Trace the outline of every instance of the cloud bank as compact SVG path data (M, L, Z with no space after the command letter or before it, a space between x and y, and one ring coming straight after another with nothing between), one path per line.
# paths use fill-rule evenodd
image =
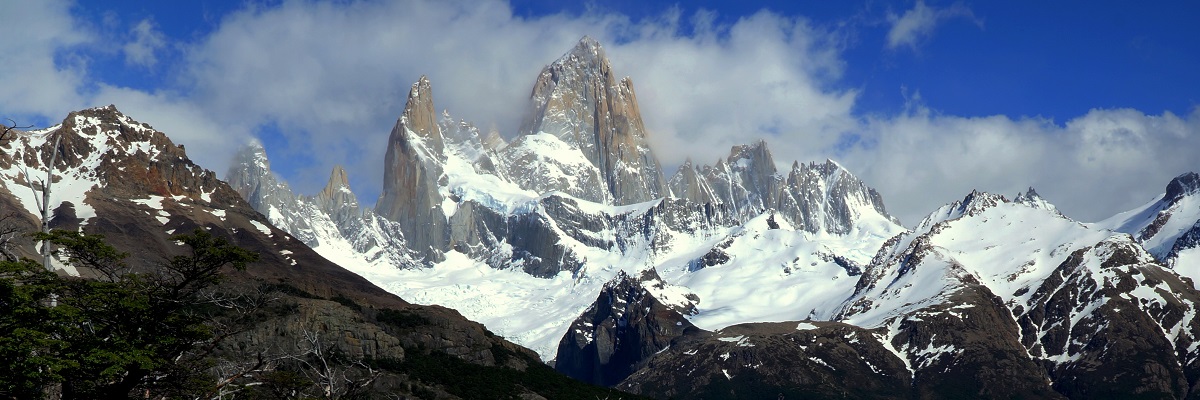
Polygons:
M968 118L942 114L915 103L897 115L872 115L856 110L858 91L841 81L845 66L839 34L806 19L763 11L721 25L709 11L685 14L675 8L644 20L598 11L532 17L518 16L505 2L324 2L288 1L273 7L251 6L223 17L214 30L190 41L154 41L158 32L147 20L123 29L126 44L113 41L70 14L68 2L6 3L0 25L11 27L23 20L53 21L34 29L7 29L17 35L0 43L0 54L16 54L24 61L1 71L0 113L60 119L71 109L113 103L130 115L172 135L200 164L223 173L229 154L253 135L263 139L279 173L303 193L317 192L334 164L345 165L362 200L370 204L381 188L384 142L402 107L409 85L424 73L432 80L436 107L484 128L495 126L508 137L514 134L539 69L569 50L583 34L603 42L617 74L632 76L653 147L665 165L675 166L689 156L699 163L712 163L733 145L766 138L780 166L832 157L882 192L890 210L909 225L941 204L961 198L974 188L1011 195L1031 185L1071 217L1094 221L1145 202L1177 174L1200 167L1187 150L1200 148L1200 111L1179 115L1124 109L1098 109L1061 123L1036 118L997 116ZM171 75L171 85L148 92L100 82L85 60L89 46L122 46L131 66ZM932 8L919 1L913 9L893 18L886 38L889 48L914 46L931 34L939 21L960 17L974 18L965 7ZM158 58L165 47L181 49L178 61Z

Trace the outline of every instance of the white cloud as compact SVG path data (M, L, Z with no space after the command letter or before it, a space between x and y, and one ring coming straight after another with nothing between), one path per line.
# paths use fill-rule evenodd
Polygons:
M506 136L514 135L539 69L569 50L585 34L598 38L604 45L617 73L633 77L651 139L665 165L674 166L689 155L708 162L727 153L729 146L763 137L807 143L805 152L785 157L818 157L820 149L836 141L839 134L856 126L851 114L855 92L826 90L823 85L841 74L841 62L828 37L805 20L761 12L722 26L715 26L710 11L683 17L677 9L641 22L610 14L524 18L514 16L505 2L466 3L445 2L402 2L333 4L289 2L277 8L248 10L226 18L218 31L189 53L190 75L204 108L247 124L276 123L286 134L290 148L274 150L273 155L321 155L302 170L284 174L300 190L318 191L333 163L349 163L353 183L368 202L381 186L382 145L401 110L409 84L425 73L431 78L436 106L484 127L496 124ZM692 19L695 35L683 36L678 28L683 18Z
M938 23L953 18L966 18L971 20L982 28L982 21L976 18L971 10L961 3L956 3L946 8L928 7L923 0L918 0L913 9L907 10L902 16L890 12L887 18L891 26L887 36L887 47L892 50L902 46L906 46L915 50L919 42L926 39L932 35Z
M581 15L515 16L504 2L286 2L270 8L251 8L224 17L214 32L180 48L185 57L169 78L179 86L148 92L88 81L87 63L71 51L98 39L60 2L5 3L16 11L0 13L0 27L36 20L43 29L9 29L16 39L0 41L0 54L17 56L0 74L0 115L35 114L58 120L72 109L113 103L130 115L169 134L203 165L223 173L227 155L263 126L274 126L281 135L268 150L283 176L304 193L315 193L325 182L333 163L345 164L362 201L369 204L381 188L383 143L401 110L410 84L424 73L431 77L436 105L485 128L493 123L509 136L514 135L536 74L587 33L604 43L616 73L633 77L653 146L668 168L689 156L704 164L726 155L730 145L766 138L780 165L834 157L882 193L890 210L909 224L938 206L978 189L1011 195L1032 185L1070 216L1092 221L1138 205L1160 192L1171 177L1200 167L1191 152L1200 147L1200 110L1183 116L1119 109L1094 111L1061 124L1041 119L998 116L971 118L943 115L920 105L920 95L914 92L910 109L898 115L857 115L857 91L836 88L844 67L836 36L804 19L760 12L721 26L709 11L684 16L677 8L645 21L596 12ZM893 19L897 46L914 46L940 21L965 12L934 8L920 3L911 11ZM683 35L679 27L690 22L695 34Z
M152 67L158 63L157 52L166 46L166 38L156 27L154 23L151 19L147 18L142 20L129 31L133 38L122 47L126 64L144 67Z
M0 10L0 36L0 55L4 56L0 64L0 109L1 117L14 119L21 125L44 122L30 121L50 115L58 115L48 121L60 120L69 111L83 107L85 103L78 94L86 76L86 61L72 51L95 40L94 36L68 14L69 3L61 0L45 1L5 1Z
M1095 110L1060 125L1047 120L1032 118L1013 119L1003 116L972 118L938 115L924 108L918 108L904 115L869 119L863 131L864 143L843 153L845 165L881 192L889 209L906 223L913 224L938 205L960 199L972 190L977 189L1011 196L1031 186L1069 216L1084 221L1096 221L1143 204L1162 192L1169 180L1181 173L1200 168L1192 152L1200 146L1200 107L1184 118L1168 112L1158 115L1148 115L1131 109Z

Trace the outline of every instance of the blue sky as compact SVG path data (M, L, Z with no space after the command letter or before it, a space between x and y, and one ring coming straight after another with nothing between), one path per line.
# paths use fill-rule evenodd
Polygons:
M586 34L603 42L618 74L632 76L655 150L666 165L678 165L686 156L707 164L726 154L730 145L766 138L781 165L834 158L882 192L890 209L909 225L936 207L978 189L1011 195L1032 185L1070 216L1089 222L1144 203L1177 174L1200 169L1195 152L1200 146L1200 40L1200 2L1161 2L1139 7L1113 2L970 2L927 1L653 2L627 0L581 3L540 0L457 2L409 1L183 1L0 1L1 44L0 97L0 116L48 126L73 109L110 104L187 144L191 156L206 167L223 173L230 153L252 137L264 141L276 171L302 193L317 192L334 164L345 165L363 202L371 204L381 188L383 144L401 109L409 85L424 73L431 77L437 108L511 137L536 73Z

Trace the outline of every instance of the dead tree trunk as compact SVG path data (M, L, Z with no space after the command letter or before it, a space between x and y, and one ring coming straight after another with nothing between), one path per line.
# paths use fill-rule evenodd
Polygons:
M59 148L61 139L61 133L56 133L54 142L48 164L46 166L46 179L41 182L41 187L40 200L38 191L34 186L33 180L27 170L24 170L25 179L31 189L34 193L34 200L41 214L41 233L48 234L50 230L50 198L52 191L52 186L56 159L59 152ZM51 262L50 242L43 240L41 244L41 251L43 258L43 267L48 271L54 271Z

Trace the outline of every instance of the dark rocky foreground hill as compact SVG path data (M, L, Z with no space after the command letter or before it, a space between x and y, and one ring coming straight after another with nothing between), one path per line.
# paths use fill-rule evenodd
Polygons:
M302 242L273 226L215 174L191 163L182 147L174 145L165 135L124 115L111 106L71 113L60 126L31 133L20 132L0 142L0 212L13 215L4 222L22 231L36 231L38 218L29 202L31 192L22 170L43 177L52 151L52 135L63 136L54 165L55 175L51 228L103 235L112 246L131 254L125 261L135 270L150 271L166 258L183 250L170 236L202 229L260 255L260 260L242 271L227 270L221 291L273 298L250 328L223 341L211 370L195 372L215 381L234 379L237 383L226 388L247 395L252 389L279 385L280 371L307 377L309 366L293 362L301 358L312 360L317 349L330 364L326 371L342 377L325 395L343 394L337 386L369 381L367 398L631 398L626 394L573 381L541 363L536 354L493 334L482 326L445 307L413 305L319 256ZM13 251L21 256L36 257L31 241L19 241ZM88 277L88 270L72 271Z

